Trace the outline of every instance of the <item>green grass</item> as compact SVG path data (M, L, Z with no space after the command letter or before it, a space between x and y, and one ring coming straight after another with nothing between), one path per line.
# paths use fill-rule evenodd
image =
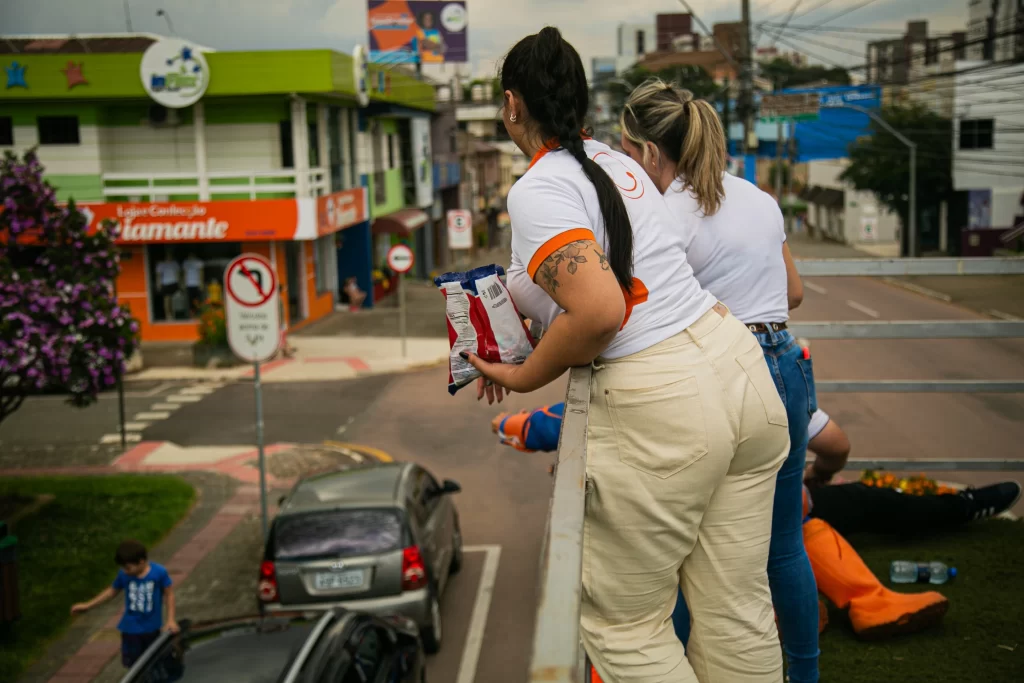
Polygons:
M55 498L35 513L19 521L12 532L18 537L19 582L22 619L12 624L0 626L0 681L15 681L28 665L42 654L48 642L61 633L70 621L70 607L73 603L88 600L110 583L119 570L112 560L117 544L123 539L134 538L151 548L187 513L194 498L194 489L181 479L170 476L119 475L106 477L61 477L11 478L0 482L0 497L52 494Z
M880 643L863 642L855 639L845 614L831 607L830 622L820 641L822 680L849 683L937 683L946 681L960 683L1018 683L1024 680L1024 523L995 520L913 540L869 535L854 536L850 540L870 568L889 588L888 569L891 560L942 561L958 569L958 576L949 583L938 587L918 585L896 587L899 593L935 589L950 599L950 607L941 625L935 629Z

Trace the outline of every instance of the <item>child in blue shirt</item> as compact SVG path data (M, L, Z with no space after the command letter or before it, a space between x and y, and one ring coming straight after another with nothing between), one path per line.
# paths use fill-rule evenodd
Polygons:
M129 669L159 636L162 626L174 634L179 628L175 620L175 602L171 579L166 569L158 563L148 561L148 554L144 545L134 540L126 540L120 544L115 554L115 562L122 567L112 585L87 602L75 604L71 609L72 614L83 613L115 596L120 591L125 591L125 611L117 627L122 635L122 664ZM162 621L163 602L166 601L167 619Z

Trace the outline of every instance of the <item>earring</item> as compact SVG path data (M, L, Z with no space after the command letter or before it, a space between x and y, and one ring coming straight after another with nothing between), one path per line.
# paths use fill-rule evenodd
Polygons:
M515 113L509 114L509 118L510 122L514 123L517 121L517 117Z

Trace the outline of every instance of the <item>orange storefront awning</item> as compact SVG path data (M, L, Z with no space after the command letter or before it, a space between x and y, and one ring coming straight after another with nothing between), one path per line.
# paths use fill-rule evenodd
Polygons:
M373 221L372 230L373 234L393 234L401 236L410 236L413 231L426 225L429 220L429 216L425 211L418 209L405 209L379 217Z

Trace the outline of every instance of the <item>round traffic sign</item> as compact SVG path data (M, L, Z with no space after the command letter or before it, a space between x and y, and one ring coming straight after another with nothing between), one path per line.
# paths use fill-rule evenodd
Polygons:
M387 263L389 268L396 273L405 273L411 270L415 261L413 251L406 244L396 244L387 252Z
M229 266L226 272L225 283L226 292L231 299L245 307L258 307L266 303L276 292L276 277L270 263L261 257L250 255L245 255L235 259Z

